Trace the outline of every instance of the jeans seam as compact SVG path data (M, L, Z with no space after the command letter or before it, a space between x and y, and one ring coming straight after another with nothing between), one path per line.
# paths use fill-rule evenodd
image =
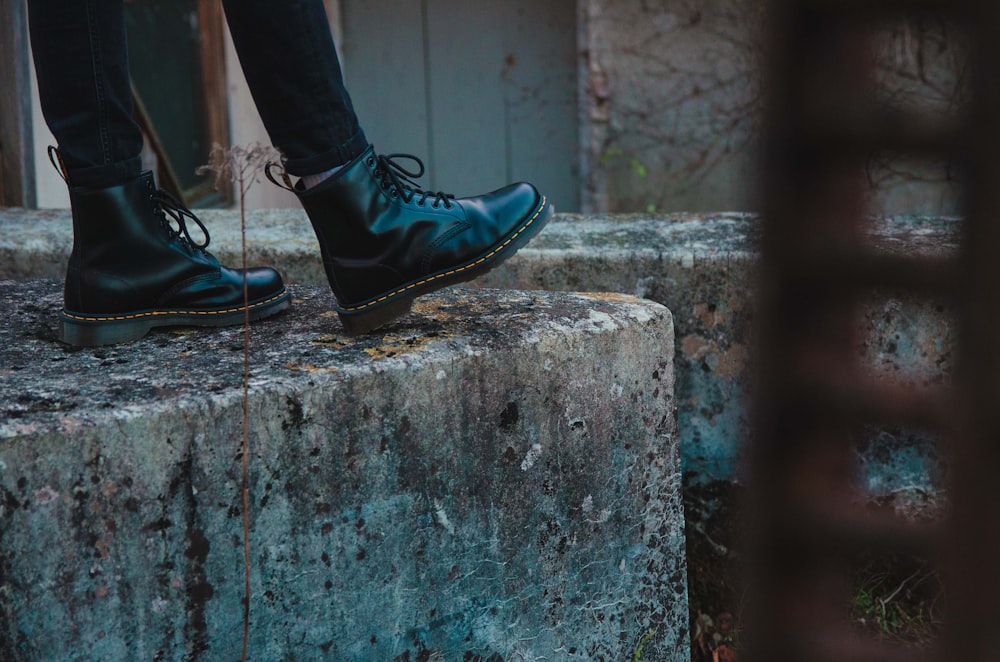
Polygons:
M91 61L93 69L97 107L97 121L104 164L109 164L113 162L111 146L110 130L104 86L104 81L102 76L103 68L103 59L100 44L99 26L96 21L96 9L94 5L95 0L86 0L86 8L90 43Z

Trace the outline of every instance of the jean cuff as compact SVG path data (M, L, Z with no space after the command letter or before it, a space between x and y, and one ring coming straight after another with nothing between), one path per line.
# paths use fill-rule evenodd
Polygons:
M284 167L289 174L299 177L322 173L335 167L346 164L364 153L368 149L369 144L363 130L359 128L353 136L343 143L324 153L304 158L288 159L284 161Z
M142 164L141 157L137 156L126 160L99 166L91 166L76 168L68 166L66 175L70 186L98 189L107 188L120 185L133 180L140 175Z

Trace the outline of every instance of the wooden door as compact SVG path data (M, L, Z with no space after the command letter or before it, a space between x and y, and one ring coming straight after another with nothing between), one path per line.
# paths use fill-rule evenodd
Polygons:
M453 0L341 0L345 78L366 134L380 153L405 152L420 156L430 170L424 185L461 196L485 192L519 179L533 182L548 195L560 211L578 211L580 199L577 84L576 0L492 0L484 3Z
M216 0L127 0L126 18L129 53L137 120L143 130L146 143L157 155L158 182L191 206L211 206L228 201L229 191L216 192L211 178L195 172L207 162L213 144L228 145L228 123L227 119L222 7Z
M34 154L31 148L32 122L26 6L17 0L0 0L0 206L16 206L33 207L36 203L34 172Z

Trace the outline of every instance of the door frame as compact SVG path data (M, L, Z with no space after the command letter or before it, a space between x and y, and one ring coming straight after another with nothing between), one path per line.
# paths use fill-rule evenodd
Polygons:
M34 161L30 71L27 31L27 14L26 3L21 0L0 0L0 62L7 62L9 66L0 67L0 206L34 207L36 203L35 167Z

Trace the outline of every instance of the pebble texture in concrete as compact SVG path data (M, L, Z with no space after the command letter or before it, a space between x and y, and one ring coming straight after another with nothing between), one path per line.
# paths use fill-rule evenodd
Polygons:
M642 644L643 660L688 660L686 583L671 353L671 313L655 303L619 296L457 290L419 300L414 313L376 335L346 339L325 289L296 287L291 311L253 326L249 409L252 549L251 658L259 660L630 660ZM7 660L232 660L239 656L242 628L243 566L240 485L242 329L162 330L130 345L76 351L54 342L58 282L0 282L0 374L3 380L0 426L0 658Z
M559 215L527 248L478 282L482 286L531 290L602 291L632 294L662 303L673 312L676 329L677 396L682 463L688 481L739 480L749 426L748 404L757 220L752 214L717 214L605 215ZM859 357L877 374L918 386L947 380L951 370L954 325L948 302L901 293L876 293L861 310L858 321ZM891 428L867 428L859 437L858 480L872 496L915 499L932 496L941 488L944 470L937 441L920 432ZM0 277L61 277L71 242L67 212L30 212L0 209ZM269 210L250 213L251 262L277 264L292 281L325 284L317 248L302 210ZM868 234L875 249L895 254L946 255L958 247L960 223L954 218L895 217L872 219ZM222 257L234 264L238 259L239 222L234 212L204 212Z

